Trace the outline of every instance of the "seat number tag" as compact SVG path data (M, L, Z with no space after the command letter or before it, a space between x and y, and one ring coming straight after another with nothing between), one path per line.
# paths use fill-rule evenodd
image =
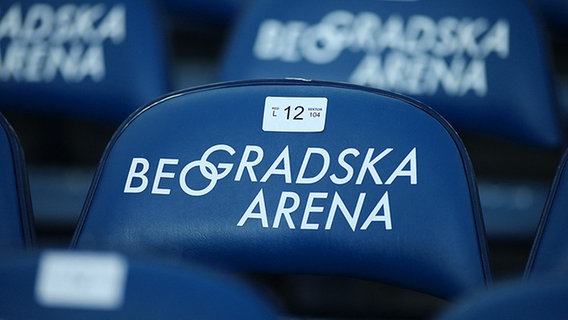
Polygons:
M110 310L120 308L123 302L127 273L127 262L122 256L115 254L94 254L90 253L70 254L64 252L52 251L44 253L41 257L36 281L35 292L36 299L39 304L48 307L78 308L87 309Z
M328 99L324 97L280 97L268 96L265 100L263 123L262 130L269 132L321 132L325 129L325 125L327 110Z

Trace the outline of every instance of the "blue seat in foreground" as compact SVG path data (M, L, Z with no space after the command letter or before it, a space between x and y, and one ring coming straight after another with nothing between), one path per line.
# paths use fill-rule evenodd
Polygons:
M441 0L430 1L306 0L279 1L273 0L259 0L253 2L238 19L233 33L228 42L219 77L220 81L262 78L276 78L291 77L347 82L403 93L426 103L442 114L460 133L467 132L508 139L522 144L553 148L559 148L564 141L554 89L546 39L534 14L522 0L484 1L463 1Z
M470 297L453 305L445 312L435 319L440 320L458 320L501 319L529 320L540 319L565 319L568 315L568 306L566 302L568 299L568 284L565 277L559 279L543 281L515 281L508 283L500 284L486 291Z
M15 133L4 117L0 115L0 216L0 252L29 248L34 245L35 234L33 222L32 209L25 161L20 143Z
M561 274L568 275L568 234L566 231L568 227L568 174L567 169L568 155L568 151L565 151L558 168L545 205L525 272L526 277L530 278L548 276L552 274Z
M45 1L25 0L21 1L1 1L0 6L0 93L2 100L2 110L101 120L116 123L123 121L129 114L148 101L168 91L167 66L164 36L159 16L154 3L148 0L132 0L116 1L112 0L82 1L49 0Z
M323 274L376 280L450 299L475 288L484 287L490 280L484 231L471 164L458 136L437 113L418 102L392 93L346 84L296 80L258 80L210 85L178 92L153 103L133 114L117 132L108 146L93 182L73 242L73 247L167 254L208 263L237 272L279 274Z
M230 277L221 275L190 265L130 257L110 252L54 251L50 250L36 254L5 257L0 261L0 315L1 319L276 319L276 314L269 302L252 289Z

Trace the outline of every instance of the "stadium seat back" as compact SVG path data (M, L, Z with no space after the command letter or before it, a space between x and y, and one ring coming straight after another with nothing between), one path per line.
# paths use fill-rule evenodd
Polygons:
M418 102L390 93L347 84L293 80L258 81L210 85L176 93L139 110L118 130L107 149L94 180L73 241L75 247L166 253L207 262L239 272L314 274L348 276L382 281L446 298L452 298L473 287L484 286L489 279L483 224L473 174L468 157L457 135L437 113Z
M230 277L192 265L150 260L146 258L136 258L110 252L56 251L50 250L36 254L4 257L0 264L0 316L4 319L23 319L30 318L53 319L233 319L276 319L275 311L268 301L261 297L259 292Z
M4 117L0 114L0 174L2 178L0 181L0 213L0 251L16 250L33 246L35 237L31 204L26 166L21 145L15 133Z
M3 99L2 110L9 110L119 122L147 101L167 92L167 71L164 35L161 31L160 18L153 4L146 0L134 0L118 1L106 0L69 2L61 0L37 1L26 0L22 1L3 1L0 6L0 95Z
M566 230L568 223L568 216L567 212L568 204L568 174L567 170L568 152L565 152L559 165L544 208L527 265L526 272L526 277L542 276L553 273L567 274L568 268L568 244Z
M524 2L519 0L460 2L448 0L426 1L352 1L334 0L322 2L315 0L274 1L260 0L253 3L238 20L228 44L219 77L221 81L239 79L295 77L346 82L398 92L411 96L433 107L454 125L458 130L506 138L513 141L547 147L559 147L563 141L551 74L549 54L544 35L532 12Z
M565 277L543 281L512 281L494 286L488 290L466 298L451 306L438 317L433 319L442 320L507 319L529 320L534 319L564 319L568 313L566 302L568 298L568 288Z

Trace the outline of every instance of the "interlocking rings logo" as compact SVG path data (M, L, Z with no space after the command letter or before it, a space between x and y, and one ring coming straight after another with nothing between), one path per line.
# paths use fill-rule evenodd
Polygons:
M227 145L217 145L207 150L202 156L200 160L192 161L183 168L180 174L180 186L185 193L192 196L201 196L205 195L214 189L218 181L226 177L230 172L234 164L224 163L219 163L217 167L207 159L214 152L220 150L226 151L232 156L236 151L231 147ZM210 181L205 188L199 190L194 190L187 185L186 177L189 171L196 167L198 167L202 176ZM220 173L218 169L223 169Z

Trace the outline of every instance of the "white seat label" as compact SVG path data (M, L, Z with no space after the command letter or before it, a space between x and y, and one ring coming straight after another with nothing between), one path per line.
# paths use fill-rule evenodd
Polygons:
M116 254L74 253L51 251L42 255L40 259L35 289L36 301L41 305L47 307L78 308L88 309L109 310L120 308L123 302L127 273L127 261L121 256Z
M274 97L268 96L265 100L263 123L262 130L270 132L322 132L325 128L325 123L327 111L327 107L328 99L324 97Z

